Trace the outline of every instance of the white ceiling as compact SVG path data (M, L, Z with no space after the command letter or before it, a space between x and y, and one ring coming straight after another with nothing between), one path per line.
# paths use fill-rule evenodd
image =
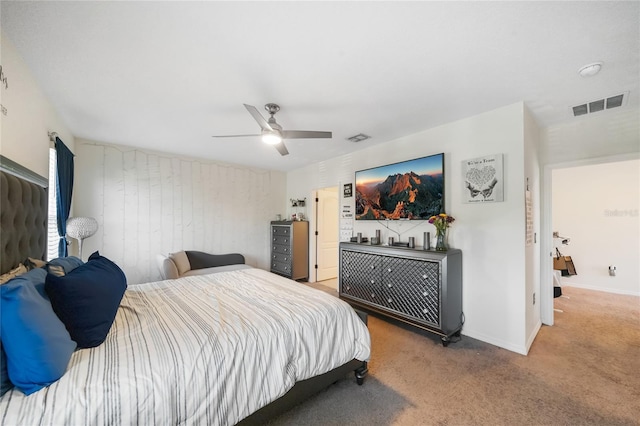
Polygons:
M23 2L1 1L2 32L11 41L75 137L277 170L287 171L523 100L543 129L576 123L569 106L629 91L626 110L638 109L640 77L640 2L265 2ZM259 128L242 104L255 105L262 113L267 102L279 103L282 109L275 117L286 130L332 130L333 139L287 140L289 155L284 157L255 138L214 139L212 134L258 134ZM604 61L602 73L590 78L579 77L577 69L593 61ZM362 132L373 138L355 145L345 139Z

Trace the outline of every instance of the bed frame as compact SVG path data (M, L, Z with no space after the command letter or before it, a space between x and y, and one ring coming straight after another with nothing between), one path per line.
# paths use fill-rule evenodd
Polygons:
M242 420L237 424L242 426L253 425L263 425L269 420L274 418L311 397L332 384L343 378L352 371L354 371L358 384L361 385L367 373L367 363L360 361L354 359L348 363L326 373L303 381L297 382L286 394Z
M5 157L0 156L0 184L1 196L0 245L1 273L7 272L29 257L46 260L47 247L47 215L48 201L47 194L48 180L34 173ZM242 425L264 424L268 420L274 418L335 382L344 378L349 372L354 371L357 383L361 385L368 371L366 362L354 360L326 373L297 383L284 395L241 421ZM367 324L367 313L357 311L360 317Z
M253 425L261 425L272 419L311 397L332 384L343 378L353 370L358 385L362 385L365 377L368 373L367 361L353 360L326 373L298 382L286 393L283 396L255 412L237 424L242 426ZM356 312L364 323L368 325L368 314L362 311L356 310Z

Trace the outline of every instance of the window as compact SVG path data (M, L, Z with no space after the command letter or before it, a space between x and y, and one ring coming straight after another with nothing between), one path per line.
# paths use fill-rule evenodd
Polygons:
M47 260L51 260L58 257L58 251L59 237L57 228L56 189L57 159L55 148L50 148L49 153L49 178L48 201L48 225Z

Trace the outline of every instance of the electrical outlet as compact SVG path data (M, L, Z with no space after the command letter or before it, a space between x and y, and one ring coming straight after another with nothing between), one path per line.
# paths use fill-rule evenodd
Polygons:
M536 295L537 294L533 293L533 305L535 305L536 301Z

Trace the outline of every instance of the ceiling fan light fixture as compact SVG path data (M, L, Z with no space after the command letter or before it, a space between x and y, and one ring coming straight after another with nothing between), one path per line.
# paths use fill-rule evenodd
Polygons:
M271 145L276 145L282 142L282 138L278 133L274 132L264 132L262 136L262 139L264 143Z
M216 137L234 137L261 136L262 141L267 144L271 145L283 156L289 155L289 153L284 143L284 139L332 138L332 132L324 131L292 130L283 130L281 126L277 123L274 115L279 111L280 107L276 104L271 103L264 106L269 113L270 117L266 120L253 105L244 104L244 106L261 128L260 134L252 135L239 135L215 136Z

